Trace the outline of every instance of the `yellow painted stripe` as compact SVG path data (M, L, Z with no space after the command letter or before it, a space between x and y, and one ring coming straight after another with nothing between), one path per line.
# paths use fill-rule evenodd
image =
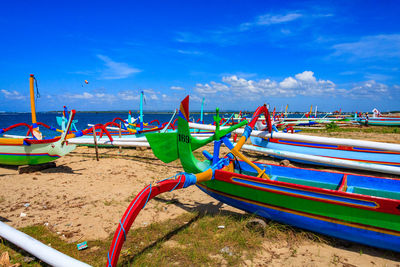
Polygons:
M23 139L17 138L13 139L15 138L0 138L0 144L5 145L23 145Z

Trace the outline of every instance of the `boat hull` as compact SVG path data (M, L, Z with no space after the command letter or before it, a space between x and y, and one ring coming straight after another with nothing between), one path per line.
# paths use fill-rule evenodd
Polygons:
M332 184L333 189L319 188L284 182L284 178L273 180L261 179L247 175L217 170L215 174L215 179L198 185L199 188L211 196L229 205L277 221L308 230L335 237L372 246L391 250L400 251L400 192L398 188L400 181L389 181L387 187L395 187L396 192L390 191L399 199L391 199L352 193L354 187L348 186L346 191L337 190ZM340 187L342 174L277 166L269 165L273 167L267 171L271 173L276 172L278 176L293 172L293 176L301 181L308 177L310 181L317 182L314 178L318 175L322 177L318 182L328 188L329 183L336 180L338 189ZM350 180L357 181L363 181L367 184L373 182L373 177L351 175ZM244 173L249 168L241 163Z
M400 153L391 151L367 149L365 148L321 144L308 142L304 142L280 139L266 139L258 137L251 137L251 141L255 146L278 150L291 152L305 154L337 159L348 160L359 162L379 164L400 167ZM317 163L309 161L290 158L287 159L298 162L303 163L324 165L326 164ZM341 166L329 165L330 166L340 167ZM281 157L276 158L286 159Z
M358 122L363 125L376 126L400 126L400 119L398 118L386 118L380 117L382 118L370 118L367 124L365 119L358 119Z
M41 164L53 161L69 153L74 150L77 146L66 143L61 144L61 140L56 142L44 144L18 145L8 145L0 144L0 164L5 165L34 165Z

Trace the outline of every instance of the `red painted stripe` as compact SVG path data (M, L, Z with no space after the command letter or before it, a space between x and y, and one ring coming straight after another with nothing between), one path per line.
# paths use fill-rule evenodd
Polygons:
M301 185L271 180L265 180L265 179L238 174L233 174L229 172L220 170L216 170L215 179L225 182L254 189L260 191L270 192L272 193L284 195L321 202L346 206L387 213L398 215L400 214L400 210L396 209L399 204L400 206L400 201L396 200L356 194L345 192L314 187ZM236 182L231 179L235 177L246 180L260 183L269 184L274 186L281 187L309 192L313 192L326 195L337 196L357 200L367 201L376 203L378 207L369 207L355 204L339 202L327 199L316 199L310 196L296 194L278 191L272 189L264 188Z

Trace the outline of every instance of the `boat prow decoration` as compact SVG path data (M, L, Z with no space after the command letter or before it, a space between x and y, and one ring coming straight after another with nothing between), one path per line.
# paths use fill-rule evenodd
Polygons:
M219 115L219 110L217 109L217 113L214 119L216 122L217 128L213 136L203 139L199 139L191 136L189 125L189 95L181 102L178 118L178 128L177 132L171 133L152 133L145 135L155 156L167 164L179 158L185 171L191 173L199 173L209 168L211 163L210 159L202 161L198 160L193 154L193 151L208 144L213 141L218 140L235 130L247 124L247 121L243 121L226 129L220 130L219 125L220 118Z

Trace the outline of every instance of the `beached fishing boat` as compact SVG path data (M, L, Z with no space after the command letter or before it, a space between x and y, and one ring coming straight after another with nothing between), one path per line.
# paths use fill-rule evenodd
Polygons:
M371 118L368 114L355 113L354 116L354 121L362 125L371 126L400 126L400 117L398 116L382 115L379 110L378 111L375 107L372 111L373 115Z
M251 135L251 139L257 145L243 145L243 149L257 152L281 159L287 159L301 163L314 164L333 167L347 168L379 172L400 175L399 157L400 153L400 145L396 144L359 140L302 135L298 134L291 134L273 131L273 126L269 124L266 131L252 131ZM204 125L189 123L191 128L203 129L213 131L215 127ZM243 129L238 129L233 132L238 135L243 133Z
M9 165L33 165L45 163L55 160L69 153L75 149L75 145L70 144L60 137L55 139L43 140L37 140L25 138L26 139L16 138L0 138L0 164Z
M265 106L257 109L252 120L245 128L243 135L235 146L229 141L230 132L247 123L246 121L221 131L217 125L215 135L207 140L198 140L190 136L188 118L188 97L181 104L177 133L151 134L147 136L155 155L164 162L170 162L178 158L186 172L169 179L165 179L145 187L131 203L119 223L107 256L107 266L116 266L122 245L135 218L149 200L161 193L187 187L195 184L207 194L227 204L258 215L312 231L372 246L396 251L400 251L400 180L378 177L279 166L252 162L241 153L240 149L249 137L260 114L267 111ZM194 157L193 151L214 140L214 154L203 152L207 160L200 161ZM223 143L232 151L222 158L219 157L220 147ZM216 119L218 125L218 113Z
M400 126L400 118L396 117L372 117L367 119L366 117L362 117L360 118L356 118L356 120L359 124L363 125L374 126Z
M139 146L146 147L150 146L147 141L145 135L149 133L159 132L160 133L176 131L176 125L177 119L174 120L177 110L174 111L169 121L162 124L157 119L144 124L143 120L143 104L144 96L142 90L140 100L140 111L138 118L134 118L130 111L127 120L118 117L113 119L113 120L102 125L107 130L108 134L103 136L103 132L96 131L97 144L101 147L110 147L114 146L127 147L135 147ZM94 145L93 134L88 134L77 138L73 138L68 141L72 144L90 146ZM212 135L214 132L194 129L191 129L191 133L195 136L201 138L206 138ZM64 115L68 113L65 106L62 117L57 117L57 121L61 123L60 125L63 130L65 128L64 124L68 117ZM203 99L200 117L196 122L204 123L203 113L204 97ZM221 126L228 125L233 115L229 118L221 121ZM101 124L88 124L89 127L98 126ZM111 141L107 135L113 136Z
M277 135L272 134L272 137L267 138L257 137L251 137L251 141L254 146L254 151L265 152L267 155L268 149L285 152L301 153L302 154L319 156L320 157L358 162L387 165L400 167L400 152L382 149L370 149L357 146L355 139L354 145L348 146L337 144L335 144L335 138L330 138L332 144L329 144L318 142L320 138L306 137L308 141L302 140L303 135L297 135L290 139L286 136L280 137ZM335 165L332 161L326 164L311 161L306 159L298 159L289 157L282 154L281 156L271 155L280 159L287 159L302 163L315 164L319 164L340 167L344 166ZM351 139L348 141L351 143Z
M354 166L360 166L356 169L362 169L366 163L385 165L400 167L400 145L375 142L362 141L350 139L345 140L336 138L320 137L301 135L290 135L282 133L273 133L270 121L267 121L266 131L264 135L252 136L251 140L253 147L247 145L243 148L267 154L280 159L287 159L302 163L323 165L327 166L344 167L350 167L339 163L342 161L348 161L354 163ZM302 154L306 156L303 157L292 157L290 153ZM306 155L315 156L327 159L320 161L315 159ZM362 165L357 164L362 163Z
M43 126L56 131L56 129L50 127L45 124L36 121L36 117L34 97L34 75L30 74L30 81L31 110L32 120L32 126L25 123L19 123L0 130L0 164L9 165L36 165L53 161L65 155L74 150L76 146L68 143L67 139L74 136L68 135L67 134L73 118L75 114L75 110L71 112L71 116L66 129L61 136L49 139L42 139L42 135L39 131L39 125ZM18 138L7 136L6 132L18 127L28 127L28 132L26 137ZM31 138L28 134L32 134Z

